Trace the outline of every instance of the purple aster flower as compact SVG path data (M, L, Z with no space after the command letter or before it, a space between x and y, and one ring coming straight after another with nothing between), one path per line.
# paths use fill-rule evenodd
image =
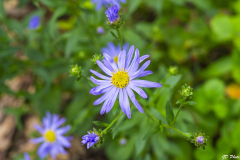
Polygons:
M71 143L69 142L71 139L71 137L64 137L63 135L69 131L71 127L70 126L66 126L61 128L59 128L66 120L67 119L63 118L60 119L58 115L53 114L52 116L50 113L51 112L47 112L45 117L43 119L42 127L38 125L36 125L34 126L36 130L38 130L42 137L31 139L31 142L34 143L39 143L43 142L38 149L37 153L40 158L45 158L49 153L54 160L59 153L64 154L66 154L66 152L63 147L69 148L71 145Z
M94 145L94 144L98 142L99 138L99 136L95 133L94 132L92 133L88 132L88 134L83 136L82 139L82 145L86 144L87 142L87 149L88 149Z
M121 51L121 47L120 43L118 46L116 46L111 42L110 42L106 45L108 46L101 49L102 53L107 53L110 57L114 59L115 63L119 62L118 61L118 58L119 54ZM123 46L123 50L126 50L127 51L129 47L129 44L127 43L126 42Z
M105 33L104 29L102 28L104 27L99 26L97 29L97 33L100 34L101 34Z
M120 2L125 3L126 3L126 0L93 0L90 2L95 3L97 3L96 8L96 10L99 10L102 6L106 6L108 4L115 4L119 7L117 8L120 8Z
M202 136L198 136L196 140L196 142L202 144L204 141L204 137Z
M118 16L119 9L117 5L113 5L115 6L111 6L110 9L107 5L108 8L105 12L106 16L107 16L110 23L112 23L118 20L119 18L119 14Z
M21 160L31 160L31 159L28 153L24 153L24 159Z
M158 83L153 82L144 80L134 80L137 78L152 74L152 71L144 71L150 63L150 59L146 62L139 68L139 64L144 60L150 56L146 55L140 57L139 51L137 48L135 52L135 56L132 61L134 50L134 46L131 46L127 55L125 50L121 51L118 58L118 63L116 64L111 56L105 53L103 53L104 56L103 63L97 59L98 66L107 74L107 77L93 70L89 70L95 75L104 80L98 80L91 76L90 78L92 82L98 85L90 90L90 94L97 95L104 94L92 104L98 105L104 102L100 114L108 113L112 108L119 94L119 103L121 108L126 115L131 118L129 98L139 111L143 113L143 109L138 102L135 97L133 90L137 92L142 98L147 98L147 94L139 87L146 87L150 88L157 87L162 87L162 85Z
M40 16L35 16L31 17L28 27L30 29L37 29L39 27L40 23Z

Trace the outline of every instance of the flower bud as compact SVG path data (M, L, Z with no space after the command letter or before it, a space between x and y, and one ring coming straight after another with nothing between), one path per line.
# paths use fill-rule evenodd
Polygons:
M76 64L77 65L72 65L70 66L71 68L69 71L71 75L69 76L75 76L79 78L81 77L82 69L81 71L81 66L79 66Z
M95 63L93 64L97 64L96 61L99 60L101 61L103 59L101 55L96 54L92 56L94 57L90 60L93 62Z
M187 98L188 96L191 100L191 97L193 94L192 90L194 89L192 88L186 84L182 86L182 90L179 90L179 93L184 97L182 98Z
M196 145L199 149L200 148L202 147L205 151L205 146L207 146L207 145L206 143L209 137L205 135L205 133L201 130L202 131L198 131L198 132L193 134L193 136L191 136L189 140L192 141L190 142L195 144L195 147Z
M101 136L104 136L100 133L102 132L101 130L97 131L94 127L92 132L91 130L87 132L89 133L88 134L83 136L82 139L82 145L87 144L87 149L88 149L93 146L94 147L100 147L101 143L102 145L104 140L103 137Z
M178 72L178 67L176 66L170 66L169 71L168 71L170 75L176 75Z
M113 5L115 6L111 6L110 9L107 5L108 8L105 13L108 19L107 24L108 24L110 28L116 29L120 28L123 23L125 22L121 21L121 15L118 15L119 9L117 5Z

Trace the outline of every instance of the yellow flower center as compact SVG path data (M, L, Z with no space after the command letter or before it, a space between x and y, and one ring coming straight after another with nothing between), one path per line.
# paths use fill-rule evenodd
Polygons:
M54 142L56 139L55 133L52 131L50 130L46 132L45 136L46 140L50 142Z
M118 63L118 56L116 56L112 59L114 59L115 63Z
M114 75L110 78L112 78L111 80L114 85L119 88L123 88L127 86L129 82L129 76L126 70L124 72L123 68L122 71L116 71L116 73L113 73L112 71L112 75Z

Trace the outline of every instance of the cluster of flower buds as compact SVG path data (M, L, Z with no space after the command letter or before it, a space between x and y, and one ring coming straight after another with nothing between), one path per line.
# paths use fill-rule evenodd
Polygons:
M97 63L96 61L98 60L102 61L103 57L103 56L99 54L95 54L95 56L94 54L91 60L94 64L98 64Z
M192 90L194 89L192 88L186 84L182 86L182 90L177 91L184 97L182 98L186 98L185 99L189 97L190 99L193 97L191 97L193 94Z
M80 81L82 71L81 68L81 66L79 66L76 64L77 65L73 65L69 66L71 67L69 71L71 75L69 76L76 76L78 81L79 79Z
M178 67L176 66L170 66L169 70L168 71L170 75L176 75L178 72Z
M100 147L101 143L102 145L104 140L103 136L102 131L103 130L99 129L98 132L94 127L93 130L88 131L88 134L82 137L82 142L83 146L84 144L88 144L87 145L88 150L90 147L96 148L94 147Z
M193 136L191 136L189 140L192 141L190 142L195 144L195 147L196 145L199 150L199 148L203 148L203 150L205 150L205 146L207 146L207 145L206 143L209 137L210 136L206 136L204 132L201 130L202 131L198 131L198 132L193 134Z

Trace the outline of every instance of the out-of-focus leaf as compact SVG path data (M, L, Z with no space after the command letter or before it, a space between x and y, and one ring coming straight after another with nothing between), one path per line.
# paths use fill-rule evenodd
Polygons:
M197 104L193 101L188 101L183 104L185 105L193 105Z
M164 1L162 0L156 0L158 1L154 0L147 0L149 1L145 1L145 3L156 10L158 14L162 11L162 9Z
M181 104L185 99L180 99L175 103L177 104Z
M93 121L91 122L97 126L102 127L107 127L109 124L98 121Z
M147 119L148 119L147 117L143 118L141 126L140 124L139 134L137 134L136 138L135 149L136 147L135 151L136 149L136 155L137 155L141 154L143 150L144 150L146 146L147 140L143 140L143 138L145 134L146 129L149 128L146 126L150 124L149 123Z
M144 137L143 136L143 140L146 140L150 137L157 133L160 129L159 125L156 126L148 131Z
M117 39L119 39L112 30L111 32L110 30L111 35Z
M212 30L217 37L217 40L228 40L232 38L233 34L233 27L232 23L230 19L227 15L217 15L215 16L211 19L210 24Z
M73 51L74 51L75 45L76 47L79 39L79 35L75 33L74 35L70 36L67 40L65 51L65 57L68 58L69 58Z
M133 44L134 44L135 47L140 49L144 48L144 47L146 43L140 36L140 35L133 30L127 29L126 29L122 31L123 37L124 38L125 38L128 43Z
M126 115L123 114L117 121L113 129L112 135L112 139L114 139L116 135L119 131L118 129L119 127L123 122L126 118Z
M0 19L4 19L6 15L5 15L4 2L5 1L0 1Z
M233 78L239 83L240 83L240 51L235 50L232 54L232 60L233 64L232 71Z
M172 125L172 123L174 119L174 115L173 111L172 106L169 100L168 100L166 104L166 115L167 121L169 125Z
M133 1L129 1L129 5L128 10L129 14L131 14L137 9L141 2L141 0L135 0Z
M231 71L232 67L232 61L231 57L227 56L226 57L222 57L222 58L216 61L211 63L207 68L203 70L199 73L201 77L206 78L214 77L219 76L226 74L226 73Z

